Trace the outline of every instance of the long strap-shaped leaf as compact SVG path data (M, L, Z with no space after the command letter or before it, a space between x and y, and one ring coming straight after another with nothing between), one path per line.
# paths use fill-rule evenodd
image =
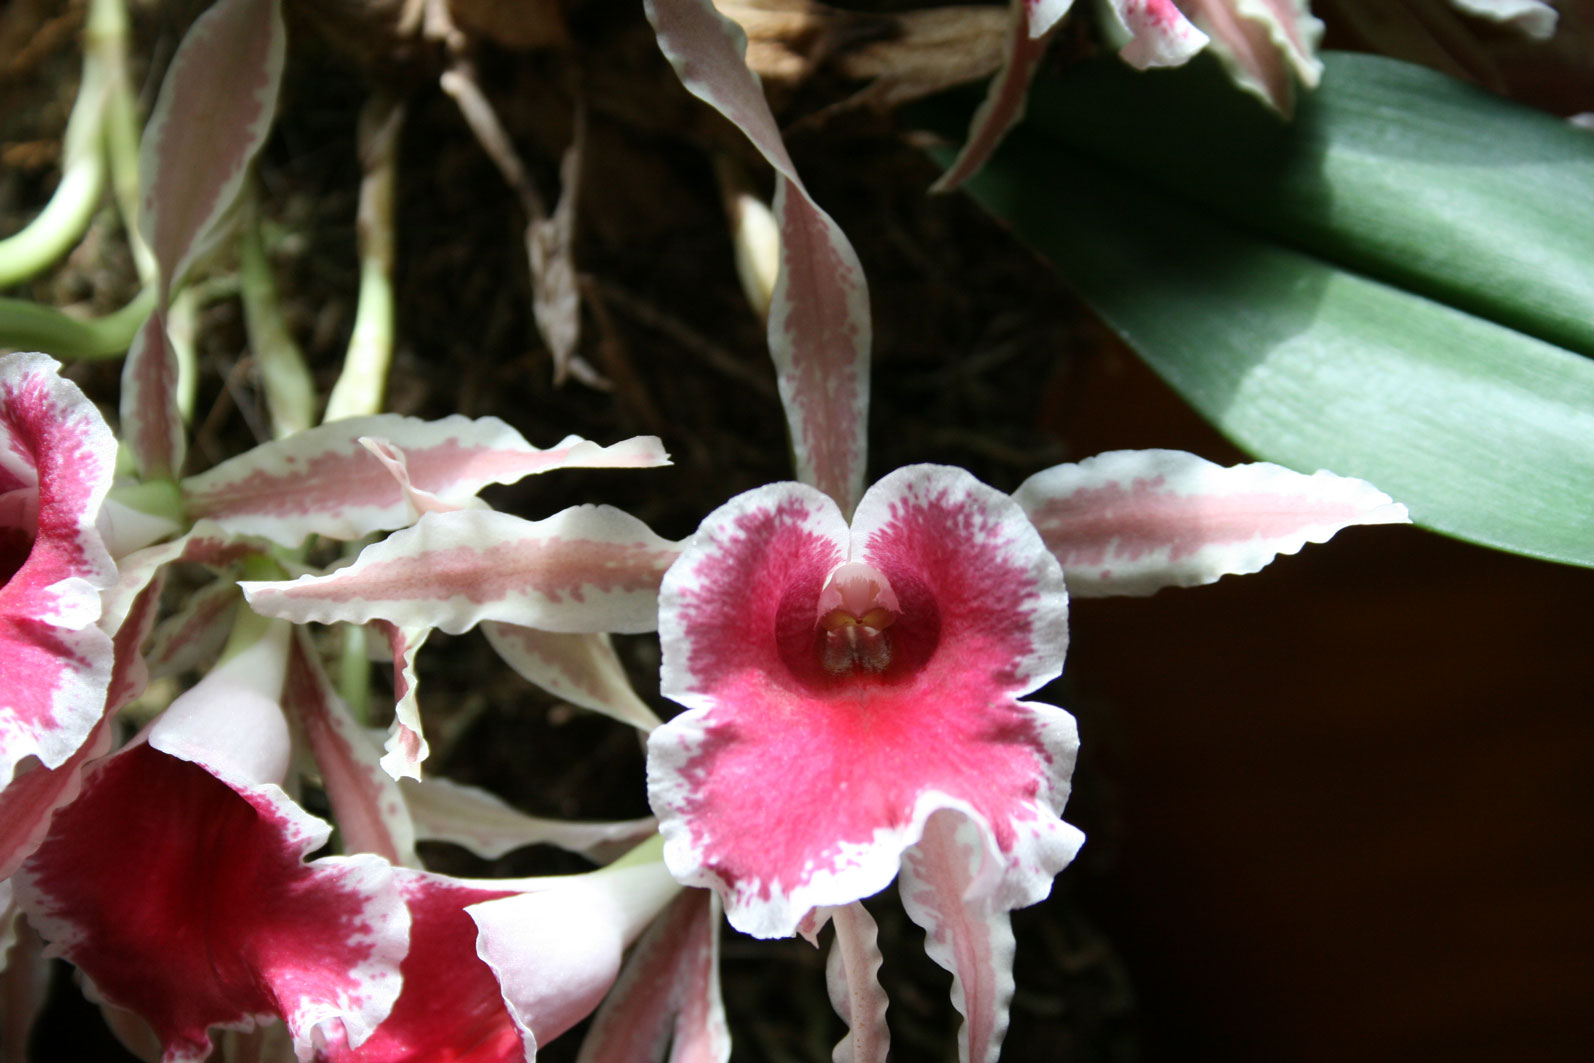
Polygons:
M1033 100L1035 123L972 189L1051 257L1060 272L1171 385L1232 439L1263 457L1306 471L1322 468L1367 479L1408 506L1415 522L1473 541L1554 560L1594 566L1594 361L1594 140L1554 121L1427 72L1385 60L1336 55L1294 129L1248 120L1242 101L1207 103L1207 93L1226 91L1210 71L1158 76L1160 83L1104 68L1081 72ZM1141 139L1116 135L1086 103L1112 97L1112 123Z
M768 317L768 341L795 454L799 479L831 495L848 515L862 493L865 463L871 328L867 287L857 255L837 225L810 197L796 172L758 82L745 63L746 37L737 25L720 15L708 0L647 0L645 7L662 49L688 90L721 112L744 132L777 172L774 211L781 228L781 266Z

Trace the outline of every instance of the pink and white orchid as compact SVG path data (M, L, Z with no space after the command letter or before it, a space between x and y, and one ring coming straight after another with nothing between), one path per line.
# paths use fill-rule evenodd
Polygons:
M101 594L115 581L116 569L96 524L113 475L117 444L102 416L74 384L60 377L57 363L43 354L14 354L0 358L0 789L10 782L22 761L33 756L46 768L58 768L80 748L101 717L112 670L112 635L101 628Z
M289 765L289 729L277 702L284 672L288 631L280 624L219 665L127 748L89 767L78 799L57 812L49 834L16 878L17 894L30 921L54 950L81 968L103 1001L141 1015L161 1041L167 1063L208 1057L212 1028L247 1029L272 1016L285 1019L301 1059L330 1036L362 1043L390 1012L402 986L396 969L407 949L410 915L387 862L372 856L303 858L326 841L331 828L297 808L280 786Z
M987 938L1010 910L1045 898L1053 876L1074 857L1084 836L1061 819L1077 747L1075 721L1061 709L1017 699L1059 675L1067 642L1067 600L1062 571L1017 503L959 469L924 465L897 470L865 493L850 527L831 498L802 484L775 484L740 495L710 515L665 579L661 593L662 691L692 709L651 734L648 791L666 841L665 860L682 882L716 888L734 927L762 937L792 935L816 907L848 904L885 888L917 846L948 850L959 823L967 824L978 843L953 858L926 858L912 863L934 888L945 875L961 878L909 912L933 933ZM999 1039L1005 996L968 993L979 1059L990 1036Z
M353 723L319 667L301 630L290 658L285 701L309 745L347 850L373 852L408 866L394 871L411 918L409 949L398 972L403 986L390 1014L362 1044L332 1031L321 1052L328 1063L401 1063L448 1059L477 1063L506 1063L533 1058L537 1049L592 1012L620 972L622 952L681 890L663 866L653 820L614 824L579 824L524 817L487 793L434 780L401 786L378 767L377 749ZM416 837L444 837L489 854L541 840L580 851L609 850L629 838L628 853L609 866L587 874L525 879L461 879L422 870L412 845ZM660 963L699 953L697 935L661 951ZM635 1006L621 1009L629 1019Z
M709 516L665 578L661 591L662 690L690 710L652 733L649 743L649 793L666 841L665 861L682 882L716 889L734 926L758 936L786 936L887 885L900 872L905 908L929 933L929 953L954 973L954 1001L966 1017L962 1059L993 1059L1005 1028L1013 943L1006 912L1042 899L1084 839L1061 818L1078 743L1073 718L1058 708L1017 699L1059 675L1067 642L1066 569L1091 594L1139 594L1250 571L1351 524L1405 521L1405 509L1362 481L1320 473L1310 477L1264 463L1225 469L1180 451L1114 452L1036 475L1012 498L951 467L920 465L895 471L866 492L849 527L832 499L802 484L775 484L738 496Z

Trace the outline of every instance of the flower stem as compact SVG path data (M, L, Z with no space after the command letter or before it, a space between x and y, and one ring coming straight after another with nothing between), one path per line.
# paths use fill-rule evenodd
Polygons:
M250 343L261 378L274 436L280 439L313 425L315 397L313 382L301 350L290 334L280 308L277 290L264 249L254 195L246 196L246 218L240 243L240 289Z
M82 80L62 141L62 175L48 204L24 229L0 241L0 288L6 288L43 271L74 246L86 230L105 187L106 165L102 142L109 78L101 51L93 46L93 35L99 22L91 11L89 37L85 42Z
M137 330L153 309L155 298L155 288L147 287L124 308L98 318L86 319L75 318L57 309L28 301L15 299L0 299L0 347L41 351L62 359L102 359L119 357L125 353Z
M364 172L360 192L357 218L361 277L356 316L342 371L333 389L323 418L325 422L381 412L393 350L394 306L392 279L394 260L394 190L396 179L397 143L404 114L403 104L380 94L366 104L359 122L359 146Z

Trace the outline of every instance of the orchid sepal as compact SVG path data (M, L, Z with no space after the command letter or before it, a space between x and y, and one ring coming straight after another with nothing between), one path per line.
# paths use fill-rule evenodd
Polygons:
M562 632L612 631L633 633L653 630L657 582L678 552L676 545L655 535L644 523L613 507L585 505L571 508L541 521L527 521L504 513L471 509L425 514L413 525L364 550L353 564L328 574L284 582L248 581L240 584L253 609L300 623L386 620L404 627L437 628L456 635L487 619Z
M344 540L409 526L425 511L481 504L474 496L487 485L515 482L526 476L562 468L645 468L669 464L667 455L656 437L636 437L605 447L571 435L547 450L536 448L498 417L472 419L456 414L430 422L390 413L335 421L260 445L181 482L189 513L196 517L209 517L225 528L261 535L285 546L296 546L311 533Z
M1066 572L1070 590L1075 596L1148 595L1165 586L1194 586L1213 582L1225 575L1255 573L1281 554L1297 553L1307 542L1323 543L1343 528L1358 524L1409 523L1407 509L1364 481L1320 471L1310 476L1265 462L1225 468L1180 450L1109 451L1078 463L1059 465L1031 476L1014 494Z

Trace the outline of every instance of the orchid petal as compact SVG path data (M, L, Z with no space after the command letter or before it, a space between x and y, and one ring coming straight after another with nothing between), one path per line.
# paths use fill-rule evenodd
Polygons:
M1466 14L1493 21L1534 40L1548 40L1554 35L1558 18L1557 13L1551 5L1540 0L1450 0L1451 5Z
M496 976L506 1003L528 1051L528 1056L592 1012L618 976L623 951L680 890L661 863L649 861L584 875L564 886L475 904L465 910L478 926L477 951Z
M139 550L121 559L118 565L116 583L103 595L104 613L100 626L111 631L117 631L130 607L167 565L177 562L191 562L215 568L224 568L245 559L265 552L268 548L263 542L229 534L210 521L200 520L183 537Z
M196 19L173 57L141 141L139 168L144 193L139 226L161 270L157 308L137 334L123 367L122 431L146 477L171 475L181 466L185 439L176 397L177 362L166 331L165 306L196 259L210 249L271 126L284 62L286 35L279 0L219 0Z
M1021 0L1026 16L1029 34L1033 38L1038 38L1051 30L1072 8L1074 0Z
M931 818L919 843L906 853L900 885L905 910L913 921L926 930L926 949L931 958L953 974L952 1002L965 1020L959 1032L960 1063L996 1063L1008 1023L1008 1011L1014 988L1012 966L1015 944L1007 911L980 884L985 865L1000 858L985 845L988 831L972 819L947 810Z
M148 479L168 478L176 475L186 456L186 431L178 400L180 368L176 351L168 335L165 311L158 306L136 332L123 362L119 408L121 433L142 476Z
M316 762L341 835L344 852L372 852L393 864L411 867L421 866L414 850L415 832L397 782L378 766L378 751L352 718L320 666L303 628L298 629L291 649L284 691L284 707L298 722Z
M1029 85L1050 40L1047 30L1071 7L1071 0L1051 7L1062 7L1061 11L1041 12L1047 5L1031 0L1013 0L1009 30L1004 45L1005 61L972 119L969 133L956 158L931 187L932 193L954 190L978 171L993 153L1007 132L1022 118ZM1037 33L1036 26L1047 26Z
M645 632L656 627L656 588L679 547L655 535L642 521L609 506L573 507L536 523L498 512L470 510L425 514L415 525L365 549L353 564L325 576L307 576L291 582L241 584L252 607L263 614L300 622L367 622L381 618L406 627L434 627L456 635L488 619L554 631Z
M114 472L116 442L103 418L75 385L59 376L59 364L41 354L16 354L0 358L0 675L0 788L9 783L23 759L34 755L47 769L61 766L76 752L101 716L112 665L112 639L100 626L103 593L115 580L115 566L95 526Z
M718 13L709 0L646 0L645 9L663 52L688 90L738 126L776 171L774 211L781 227L781 268L768 314L768 340L794 449L799 479L819 487L849 513L861 491L865 464L869 376L870 321L867 286L855 251L832 219L814 203L798 177L759 84L745 63L746 37L738 25Z
M718 973L718 905L711 891L689 890L679 895L638 941L615 984L599 1008L580 1049L576 1063L634 1063L662 1059L666 1043L671 1046L670 1063L726 1063L731 1048L720 995Z
M404 986L388 1017L362 1045L354 1046L334 1034L318 1057L329 1063L427 1063L444 1060L454 1063L514 1063L531 1058L523 1050L519 1032L509 1015L492 972L476 955L476 927L466 912L467 906L511 895L512 890L415 871L400 870L395 873L411 917L410 947L398 972Z
M101 717L84 742L66 762L53 769L37 764L19 774L0 795L0 882L8 879L46 837L55 811L73 801L81 790L84 769L111 749L114 712L142 692L148 677L140 650L158 611L161 581L157 578L133 603L113 640L114 663Z
M656 437L635 437L605 448L572 435L546 451L532 446L515 430L496 417L473 419L455 415L432 421L388 414L339 420L256 447L182 482L189 513L209 517L225 528L261 535L293 547L311 533L349 541L373 532L407 527L424 511L411 492L418 492L438 508L460 508L489 484L514 483L525 476L561 468L644 468L669 463ZM402 464L404 480L361 443L365 437L386 443Z
M571 703L611 717L646 732L660 725L660 720L635 693L608 636L601 633L557 633L489 621L482 625L483 633L500 657L525 679Z
M1173 0L1109 0L1107 10L1117 21L1122 32L1131 39L1120 51L1121 58L1139 69L1182 65L1207 45L1207 37L1185 18Z
M1195 24L1210 36L1214 50L1236 83L1287 117L1292 112L1295 80L1308 88L1316 87L1323 68L1315 53L1323 32L1323 24L1311 15L1305 0L1187 0L1185 6Z
M789 936L812 907L850 903L884 888L931 815L941 808L966 809L988 823L1004 860L1002 902L1014 906L1038 900L1081 843L1079 833L1059 819L1078 742L1071 716L1057 709L1013 699L1058 675L1066 642L1066 601L1061 572L1017 504L958 469L916 465L883 478L862 499L850 534L838 510L819 492L794 484L775 484L738 497L710 515L663 581L660 615L663 693L691 709L652 733L649 740L649 794L666 840L665 860L682 883L717 888L733 926L756 936ZM814 617L825 580L848 557L874 567L893 585L900 607L887 660L877 674L830 674L821 659ZM785 810L779 830L771 831L767 811L773 800Z
M165 619L156 627L146 662L153 676L161 677L201 668L218 657L231 630L233 617L242 600L236 582L230 579L217 579L188 596L177 613Z
M425 739L418 701L418 682L416 656L432 630L427 627L406 628L384 621L378 621L374 626L385 635L392 653L395 700L394 719L385 747L386 753L380 760L380 767L395 780L403 778L420 779L420 765L429 755L429 746Z
M878 980L878 972L883 962L878 943L878 928L873 918L859 902L829 910L836 934L826 964L827 987L832 1005L850 1030L833 1051L833 1063L886 1063L889 1046L889 1033L886 1021L888 999Z
M141 140L140 172L144 193L139 225L161 268L165 291L178 287L194 260L208 249L223 218L242 186L247 169L265 139L273 119L286 49L286 35L279 0L219 0L198 17L175 52Z
M1059 465L1030 477L1014 495L1066 571L1070 591L1079 596L1148 595L1163 587L1207 584L1225 575L1257 572L1280 554L1296 553L1308 542L1325 542L1336 532L1353 524L1408 523L1406 509L1366 482L1321 471L1310 477L1266 462L1224 468L1185 452L1162 450L1108 452L1075 464Z
M271 1014L285 1018L302 1059L330 1029L362 1042L391 1009L400 989L396 969L407 948L409 917L387 864L372 856L303 859L326 841L331 829L293 805L275 782L288 763L287 724L268 692L271 672L280 665L285 633L269 635L220 666L166 710L141 741L91 767L78 800L57 813L50 835L20 872L18 891L30 919L56 951L80 967L106 1001L136 1012L149 1022L164 1043L166 1063L207 1057L212 1027L247 1028Z
M400 789L420 839L455 843L491 860L532 844L549 844L602 861L629 849L657 832L657 821L652 817L616 822L576 822L531 816L514 808L490 792L434 776L425 780L402 782Z

